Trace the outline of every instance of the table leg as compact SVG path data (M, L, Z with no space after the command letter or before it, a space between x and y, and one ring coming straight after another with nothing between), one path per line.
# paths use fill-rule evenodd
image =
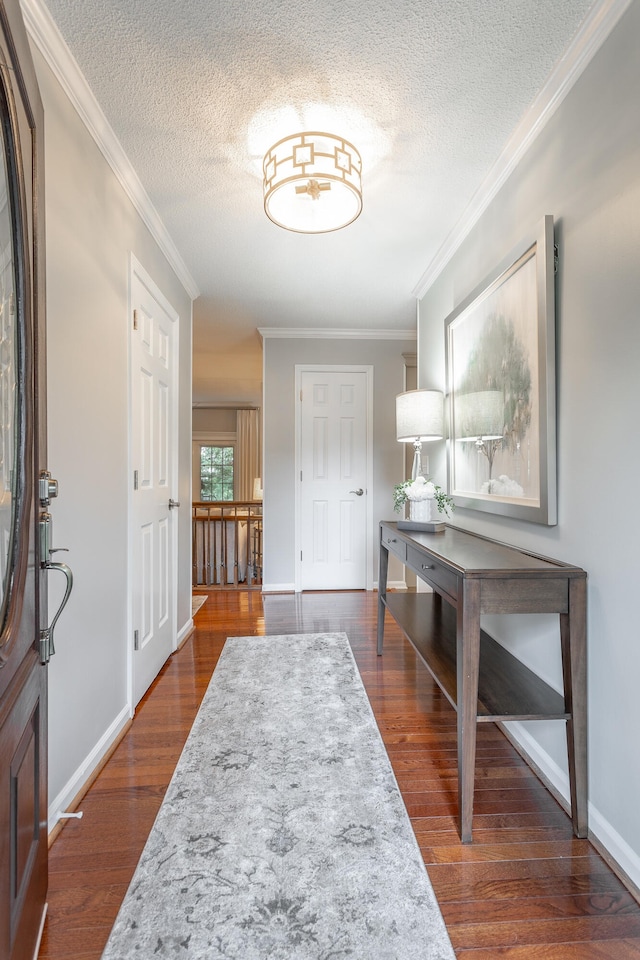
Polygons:
M569 612L561 615L560 622L565 708L570 715L566 728L573 828L576 836L583 838L588 834L587 732L586 623L586 578L569 579Z
M388 561L389 553L382 543L380 544L379 567L378 590L378 609L377 632L377 653L379 657L382 653L383 647L384 625L386 608L385 604L388 572Z
M472 827L477 723L477 707L480 643L480 582L476 580L466 580L458 597L457 624L457 729L458 751L458 790L460 835L463 843L470 843L472 839Z

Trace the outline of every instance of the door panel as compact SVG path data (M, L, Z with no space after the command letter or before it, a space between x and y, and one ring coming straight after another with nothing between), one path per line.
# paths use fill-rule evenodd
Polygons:
M133 493L133 568L132 572L133 592L132 612L134 635L138 640L133 655L133 705L138 703L173 650L176 636L174 608L175 600L175 562L173 518L169 505L174 481L174 442L172 434L175 415L176 323L149 281L134 272L132 278L132 302L136 320L132 341L132 415L133 427L132 458L138 484Z
M3 696L2 724L0 731L0 768L4 785L0 793L0 816L2 879L0 886L2 897L2 956L14 958L32 957L46 897L47 846L43 828L46 823L46 784L42 781L43 763L42 751L46 749L46 699L42 681L45 671L35 654L24 660L8 695Z
M299 455L300 467L300 533L301 555L299 563L301 589L363 589L366 585L367 512L366 506L367 470L367 373L362 371L342 370L302 371L301 378Z
M0 734L0 956L5 960L33 960L45 906L47 882L47 801L46 786L47 730L46 666L41 665L40 627L47 627L46 578L40 575L39 541L36 535L36 481L46 462L45 359L44 346L44 261L43 218L37 216L36 203L43 204L42 109L18 0L0 0L0 99L2 155L0 161L0 556Z

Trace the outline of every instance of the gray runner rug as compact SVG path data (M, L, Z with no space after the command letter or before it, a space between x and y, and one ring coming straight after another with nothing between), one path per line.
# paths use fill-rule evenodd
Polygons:
M454 960L454 953L345 633L228 638L105 949L102 960L169 958L204 960Z

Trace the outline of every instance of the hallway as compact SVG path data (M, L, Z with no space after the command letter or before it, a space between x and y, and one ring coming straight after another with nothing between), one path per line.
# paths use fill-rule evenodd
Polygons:
M573 839L570 820L493 724L482 724L479 729L473 845L461 846L457 832L456 733L455 714L394 624L388 619L383 658L375 657L376 593L356 592L261 596L257 591L214 591L196 615L196 632L167 663L141 704L132 725L80 804L82 820L69 820L50 850L49 911L39 960L98 960L221 650L227 636L343 631L348 635L458 957L468 960L632 960L640 958L640 907L586 840Z

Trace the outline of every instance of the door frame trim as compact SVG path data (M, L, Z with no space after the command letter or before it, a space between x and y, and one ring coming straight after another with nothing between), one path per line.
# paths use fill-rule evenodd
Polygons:
M294 588L297 593L302 590L301 551L302 536L301 527L301 485L300 481L301 461L301 405L299 401L303 373L323 372L366 373L366 441L367 445L366 458L366 510L365 589L372 592L374 583L373 568L373 511L374 489L373 458L373 395L374 365L335 364L316 363L314 364L294 364L295 376L294 400L295 410L295 499L294 503L295 521L295 555Z
M178 491L179 467L178 460L179 368L180 316L132 251L130 251L127 327L128 361L128 505L127 509L128 525L127 562L127 683L129 716L133 717L135 710L134 697L133 596L133 437L133 386L132 375L133 353L133 289L135 276L145 286L173 322L172 376L175 388L172 405L171 443L175 454L173 458L171 484L174 491ZM170 575L173 609L171 647L173 653L178 647L178 622L177 617L178 595L178 519L175 511L169 511L171 521L171 543L172 559Z

